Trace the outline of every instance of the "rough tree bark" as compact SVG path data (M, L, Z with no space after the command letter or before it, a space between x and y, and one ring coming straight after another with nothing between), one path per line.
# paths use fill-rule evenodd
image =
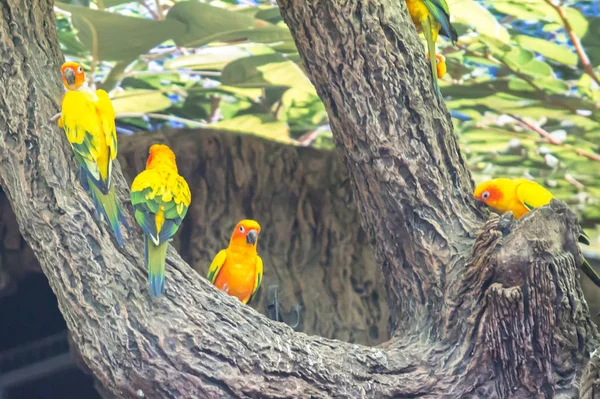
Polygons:
M180 172L190 183L194 200L190 210L172 244L187 263L205 277L212 257L226 244L235 223L243 217L254 217L264 225L259 244L260 253L266 265L262 289L251 306L264 314L270 285L278 285L279 302L286 312L295 303L302 305L301 322L296 330L311 334L374 346L388 339L387 324L388 314L380 269L376 264L365 234L359 226L358 212L353 202L345 168L334 153L290 146L248 135L243 136L204 129L174 130L119 137L119 160L126 181L130 184L137 173L144 168L149 146L156 142L165 142L177 153ZM0 190L0 266L0 283L5 282L12 292L20 277L33 270L41 270L37 260L20 235L14 214L4 194Z
M157 301L148 297L140 236L133 231L124 250L117 250L109 233L92 219L92 205L77 183L74 162L62 133L48 120L57 110L61 89L57 74L60 61L51 4L43 0L12 0L0 2L0 57L0 181L14 209L22 233L34 251L57 296L62 313L87 366L108 390L119 397L179 398L184 397L433 397L594 397L598 391L598 357L589 355L598 339L575 275L581 255L576 244L578 229L574 215L559 201L533 212L517 223L508 217L487 219L470 198L472 183L457 150L446 110L435 101L422 50L402 2L391 0L279 0L282 13L293 34L308 73L328 109L338 148L348 168L363 223L384 272L394 338L378 347L372 348L292 332L287 326L269 320L210 286L169 247L167 276L171 288ZM119 167L115 172L123 201L128 197Z

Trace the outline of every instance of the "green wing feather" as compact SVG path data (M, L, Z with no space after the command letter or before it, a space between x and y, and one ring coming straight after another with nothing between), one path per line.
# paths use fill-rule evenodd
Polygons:
M250 303L255 296L260 287L262 282L263 270L263 263L261 258L257 255L256 273L254 289L253 289L252 293L247 302L247 304Z
M440 24L440 34L441 34L451 40L453 44L457 41L458 36L456 31L450 22L450 12L448 4L445 0L423 0L424 4L432 15L435 20Z
M207 278L213 285L221 269L225 262L227 255L226 249L222 249L224 250L219 251L211 263L207 276Z
M177 182L182 185L188 190L183 194L184 198L182 201L180 193L173 193L169 196L165 195L157 195L159 188L162 192L169 191L168 177L163 176L158 170L150 169L142 172L137 176L132 185L131 200L135 213L136 220L146 235L157 245L159 245L174 236L187 212L191 197L187 184L181 176L177 176ZM164 218L164 222L159 232L157 231L156 216L162 208ZM171 198L167 201L163 200L168 197Z
M432 77L436 94L441 98L441 93L439 87L437 73L437 62L435 44L432 33L433 29L432 18L429 16L422 21L424 37L425 36L428 48L430 64L432 73Z

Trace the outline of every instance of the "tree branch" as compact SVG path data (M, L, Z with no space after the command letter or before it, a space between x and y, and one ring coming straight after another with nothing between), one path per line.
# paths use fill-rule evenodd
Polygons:
M575 215L560 201L532 212L517 223L509 217L491 219L474 239L485 218L471 199L472 182L458 151L448 115L435 97L420 44L402 2L387 0L353 0L341 3L312 0L280 0L283 15L294 36L307 71L327 107L337 145L348 168L363 223L382 267L397 335L387 343L372 348L296 333L282 323L275 323L214 288L168 247L167 292L157 300L149 298L139 230L130 232L125 247L119 251L105 225L95 222L92 203L79 184L75 163L63 133L47 120L57 111L61 88L58 72L61 61L51 5L41 0L21 0L0 3L0 15L9 15L17 31L0 19L0 35L8 38L0 54L12 73L0 73L0 182L13 206L21 232L39 259L84 362L104 386L115 396L160 398L283 397L498 397L575 396L590 383L580 379L598 336L575 278L581 257L576 241L579 231ZM278 176L245 175L236 158L227 178L243 185L249 178L253 185L276 184ZM126 205L128 194L118 163L113 171L120 198ZM255 152L239 157L245 162L254 163L257 155L278 157L286 168L286 153ZM220 209L217 205L201 226L207 239ZM586 376L597 376L597 367L590 362ZM134 226L130 205L125 208L126 216ZM216 163L219 143L213 144ZM211 196L209 188L202 187L203 195ZM201 188L203 180L190 182ZM281 240L295 240L291 234Z
M555 4L555 2L551 0L545 0L546 3L554 9L557 13L562 22L567 33L578 55L586 73L593 79L598 86L600 86L600 80L594 71L589 58L586 53L580 41L570 23L563 8L559 3Z
M424 332L420 326L430 322L423 319L442 311L444 292L459 276L464 254L473 243L475 227L483 222L483 213L476 208L472 197L473 183L459 152L450 117L443 105L437 103L430 75L425 73L426 63L421 44L413 30L403 2L373 1L356 1L327 5L317 2L279 0L281 14L291 31L308 74L327 109L335 140L353 181L362 224L374 243L376 256L390 282L387 293L392 327L435 335L441 332L437 328Z

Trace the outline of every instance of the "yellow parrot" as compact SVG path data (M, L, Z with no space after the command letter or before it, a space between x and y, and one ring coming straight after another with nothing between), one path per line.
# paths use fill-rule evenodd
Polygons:
M246 304L254 297L261 285L263 272L263 261L257 253L257 243L260 230L260 226L255 220L242 220L236 225L231 237L229 247L217 253L209 268L207 279L219 289L224 291L230 295L238 298L242 303Z
M160 296L164 290L165 267L167 246L169 239L174 236L186 214L191 201L191 192L185 179L178 174L175 155L167 145L155 144L150 147L145 170L136 176L131 186L131 199L135 214L135 219L141 227L144 234L145 254L145 260L148 270L148 276L151 296L155 297Z
M454 45L458 37L456 30L449 21L450 15L449 8L446 0L406 0L407 7L412 20L416 27L419 33L423 32L427 43L428 51L434 85L437 95L441 98L441 93L439 89L438 78L442 77L446 71L445 58L440 55L436 55L436 49L435 45L439 33L451 40Z
M61 66L62 80L67 91L62 102L61 116L58 121L58 125L64 129L80 167L80 177L81 183L87 192L91 195L98 215L106 218L114 233L119 246L123 248L123 240L120 227L120 223L129 228L117 199L111 178L112 164L117 155L117 138L115 124L115 113L107 92L103 90L94 91L87 86L84 70L80 64L73 62L66 62Z
M474 192L474 198L480 200L493 209L502 214L512 211L515 219L519 219L533 209L539 207L549 204L554 197L548 190L536 182L521 178L517 179L499 178L484 182L477 186ZM581 267L584 272L596 285L600 287L600 275L599 277L585 258ZM590 244L589 238L582 229L578 241L586 245Z

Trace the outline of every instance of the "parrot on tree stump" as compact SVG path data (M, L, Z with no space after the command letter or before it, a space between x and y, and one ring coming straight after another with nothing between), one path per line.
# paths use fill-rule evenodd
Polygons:
M451 40L453 45L457 40L458 36L456 31L450 22L450 14L448 5L446 0L406 0L407 7L412 20L416 27L419 33L423 32L427 43L428 51L427 55L430 61L433 81L437 96L441 98L441 93L439 88L438 79L442 77L446 71L445 60L443 56L436 55L436 49L435 44L439 34L446 37Z
M517 179L498 178L484 182L477 186L474 192L474 198L482 201L487 205L501 214L512 211L515 219L519 219L535 208L549 204L554 197L548 190L536 182L521 178ZM600 287L600 278L585 258L581 267L583 271L596 285ZM577 241L588 246L591 242L586 234L582 229Z
M131 186L131 200L134 210L135 219L141 227L144 234L145 254L145 260L148 270L148 276L151 296L158 297L163 293L164 289L166 254L168 241L175 235L187 212L191 201L191 192L185 179L178 174L175 155L167 145L155 144L150 147L145 170L136 176Z
M242 220L235 227L230 240L229 246L217 253L209 268L207 279L219 289L239 299L243 303L247 305L256 294L261 285L263 272L263 261L257 253L257 243L260 232L260 226L255 220Z
M63 128L74 152L75 157L80 165L80 180L82 185L92 198L97 212L100 218L104 217L112 228L119 246L123 248L123 241L120 223L129 228L119 204L111 177L113 160L117 157L117 138L115 124L115 112L107 92L103 90L92 90L87 84L84 71L81 65L75 62L65 62L61 68L62 80L67 91L63 98L61 115L58 121L59 127Z

